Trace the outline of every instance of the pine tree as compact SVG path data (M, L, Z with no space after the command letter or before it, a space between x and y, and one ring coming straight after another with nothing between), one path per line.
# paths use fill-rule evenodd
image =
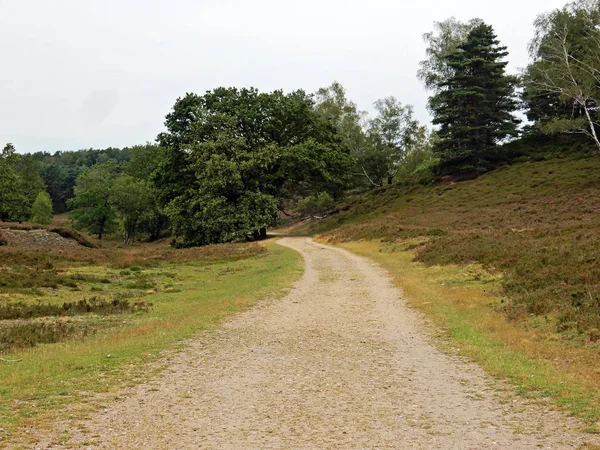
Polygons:
M516 136L519 121L512 114L518 108L515 93L516 77L505 75L507 63L501 60L508 55L505 47L500 46L492 27L485 24L480 24L471 30L466 39L455 51L446 56L448 64L454 74L449 79L440 83L440 90L430 101L434 117L433 123L439 126L439 139L434 149L441 161L441 168L446 173L460 173L486 170L489 165L489 159L498 143L509 136Z

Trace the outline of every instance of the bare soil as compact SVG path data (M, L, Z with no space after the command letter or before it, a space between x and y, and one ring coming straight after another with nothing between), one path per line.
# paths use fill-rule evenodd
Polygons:
M306 273L284 299L270 302L233 318L216 331L200 334L185 350L170 358L167 369L150 383L128 390L86 421L59 424L57 430L71 429L67 443L50 436L34 448L125 448L181 449L204 448L224 449L319 448L474 449L581 448L585 442L600 444L598 437L577 431L581 424L544 404L529 402L512 395L510 388L486 376L480 367L435 346L434 329L403 303L401 292L392 284L386 273L367 260L343 250L317 244L306 238L284 238L279 242L300 252L305 259Z

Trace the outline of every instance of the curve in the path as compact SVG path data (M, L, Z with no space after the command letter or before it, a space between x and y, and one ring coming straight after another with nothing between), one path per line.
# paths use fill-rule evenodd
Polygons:
M309 238L283 238L279 243L303 254L306 269L303 277L283 300L271 302L235 317L215 332L203 334L172 361L169 370L150 385L142 385L85 423L85 432L74 429L71 444L86 441L101 448L212 448L216 449L325 448L472 449L578 448L592 437L576 432L577 422L538 406L528 405L504 392L475 365L438 350L432 343L419 316L405 306L399 290L393 286L385 272L366 260L342 250L312 242Z

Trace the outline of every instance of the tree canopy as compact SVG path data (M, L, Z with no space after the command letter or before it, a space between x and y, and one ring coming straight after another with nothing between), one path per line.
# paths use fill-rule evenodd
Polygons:
M282 199L299 198L317 192L328 192L335 196L341 196L348 180L351 164L349 150L345 148L335 126L321 114L316 112L313 98L303 91L259 93L256 89L218 88L203 95L189 94L178 100L165 122L167 131L159 136L159 143L166 148L165 160L153 181L162 187L162 199L174 234L182 238L185 246L229 241L239 237L265 237L267 227L275 224Z
M600 101L600 3L596 0L580 0L546 14L539 16L535 23L536 31L535 36L530 45L531 64L526 69L523 76L525 87L524 99L528 107L528 118L536 121L540 129L550 134L567 131L584 133L591 137L600 151L600 141L597 130L600 125L598 121L598 105Z
M444 57L453 74L447 79L439 84L439 92L432 97L430 101L434 115L433 123L439 126L438 139L434 150L440 158L442 167L445 171L458 172L485 171L487 167L487 160L497 144L507 137L516 136L518 121L513 114L517 108L515 89L517 82L517 78L504 74L507 62L502 60L508 55L505 47L501 46L491 26L481 23L472 29L463 43L458 46L456 50Z
M434 30L423 35L423 39L427 45L426 54L426 59L420 62L417 74L418 78L422 81L427 89L436 92L442 89L442 85L454 74L454 69L450 66L448 56L457 51L459 46L465 42L470 32L477 26L484 22L480 19L472 19L465 23L453 17L441 22L434 22Z
M68 205L72 210L70 216L77 228L86 230L97 235L101 240L105 233L113 231L116 227L115 217L115 213L112 207L111 200L113 185L117 175L117 166L113 163L104 163L92 167L81 174L77 179L75 187L75 197L69 200Z
M49 195L46 191L42 191L38 193L32 207L31 222L36 223L42 224L46 225L50 223L52 219L52 203Z

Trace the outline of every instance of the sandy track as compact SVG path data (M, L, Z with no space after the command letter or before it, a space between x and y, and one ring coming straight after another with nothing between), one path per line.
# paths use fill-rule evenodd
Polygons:
M185 449L190 448L238 449L301 448L485 449L576 448L597 438L576 432L576 421L538 406L528 405L501 392L499 384L489 379L477 366L437 350L429 340L421 318L403 304L400 291L393 286L385 273L363 258L301 238L284 238L279 242L302 253L307 271L291 292L281 301L271 302L235 317L215 332L203 334L172 360L167 371L149 385L140 385L83 424L74 424L72 441L62 446L70 447L85 442L103 448ZM60 448L43 445L37 448ZM87 431L78 430L84 424Z

